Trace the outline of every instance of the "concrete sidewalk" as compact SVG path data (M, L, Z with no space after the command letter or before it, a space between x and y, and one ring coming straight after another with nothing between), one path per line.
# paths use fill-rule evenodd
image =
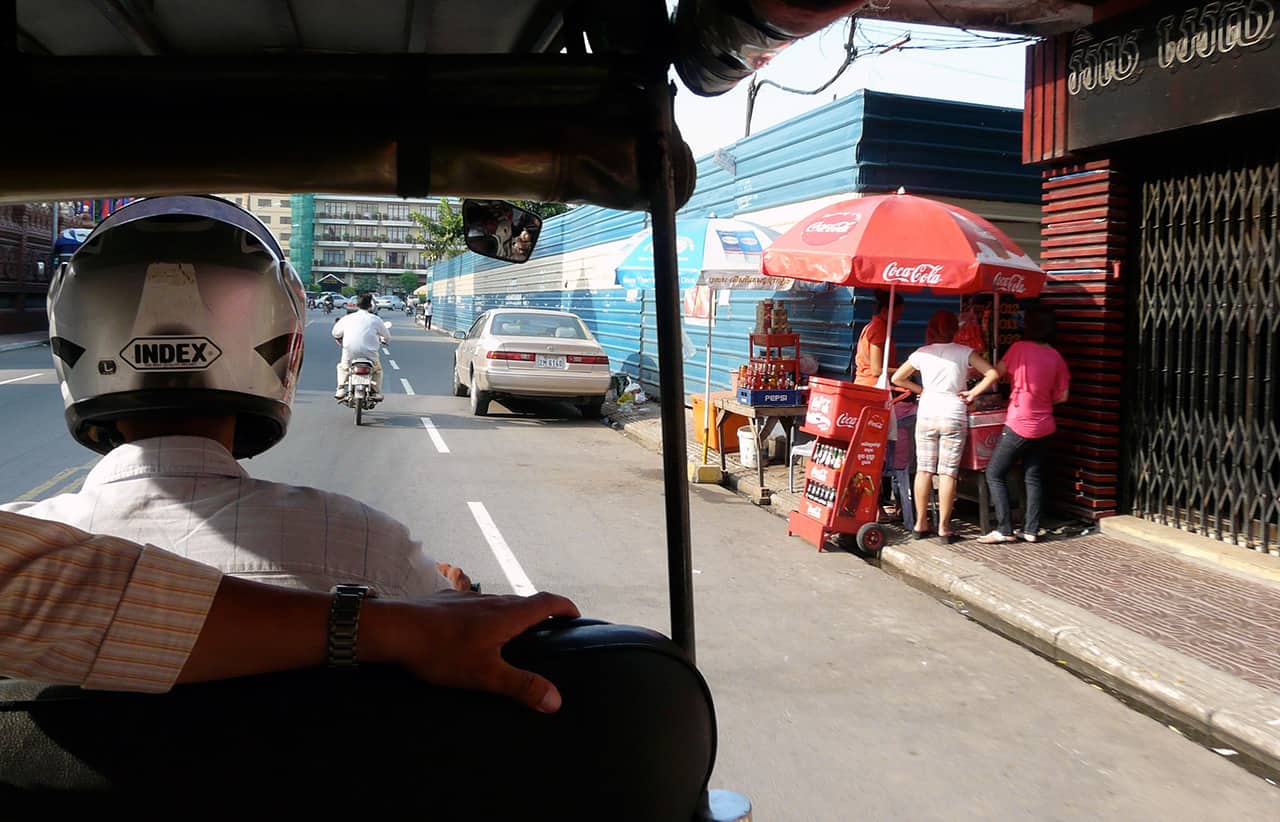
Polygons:
M0 352L36 347L48 344L48 331L36 331L16 334L6 334L0 335Z
M1280 645L1275 638L1280 619L1280 558L1259 554L1127 517L1104 519L1101 531L1094 524L1068 520L1046 522L1048 534L1035 544L980 545L976 523L976 507L959 505L955 525L963 539L947 547L932 540L912 541L898 525L887 527L890 537L881 558L884 567L931 591L969 617L1144 706L1150 712L1205 738L1222 756L1242 756L1272 773L1280 772ZM611 423L625 435L650 449L661 450L661 430L656 403L608 410ZM800 495L788 492L786 466L770 466L765 473L774 501L763 509L783 518L798 508ZM756 470L742 468L730 454L724 485L751 499L759 490ZM811 544L786 535L785 524L778 524L779 550L815 550ZM691 462L701 460L701 448L694 443L691 412L686 412Z

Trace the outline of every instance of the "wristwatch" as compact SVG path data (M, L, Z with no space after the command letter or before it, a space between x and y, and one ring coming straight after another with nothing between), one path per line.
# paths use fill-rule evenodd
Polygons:
M376 597L376 592L368 586L355 584L338 584L330 591L333 595L328 622L328 665L332 668L353 668L357 666L357 646L360 610L364 599Z

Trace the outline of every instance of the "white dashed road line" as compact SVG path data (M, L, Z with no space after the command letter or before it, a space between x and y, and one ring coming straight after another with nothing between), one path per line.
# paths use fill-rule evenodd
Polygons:
M14 383L41 376L41 374L37 373L0 381L0 385L4 385Z
M529 579L484 506L481 502L469 501L468 506L514 592L522 596L530 596L538 591Z
M400 368L394 359L389 359L388 361L391 367L395 370L400 370Z
M415 392L407 379L401 378L401 382L406 394L414 396Z
M438 452L442 454L450 453L450 450L436 427L429 417L420 417L421 422L432 440Z
M389 349L384 346L382 349L383 354L388 355L389 357L390 353Z

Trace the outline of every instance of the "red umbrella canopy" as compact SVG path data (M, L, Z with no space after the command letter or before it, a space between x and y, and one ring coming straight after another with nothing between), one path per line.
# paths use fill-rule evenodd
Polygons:
M984 218L964 209L935 200L897 193L852 199L829 205L803 219L773 243L763 256L763 271L770 276L824 282L856 287L901 289L913 292L927 288L938 293L962 294L996 292L1020 298L1038 297L1045 279L1044 273L1010 238Z

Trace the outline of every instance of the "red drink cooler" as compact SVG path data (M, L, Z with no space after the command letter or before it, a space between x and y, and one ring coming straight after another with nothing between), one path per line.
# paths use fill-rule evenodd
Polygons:
M810 394L807 412L802 430L819 437L838 437L847 441L851 439L859 417L863 409L869 406L888 409L891 394L886 390L839 381L814 377L809 380Z
M982 470L986 468L997 444L1005 424L1006 410L1001 410L987 411L968 414L968 430L961 461L961 467L970 470Z
M856 534L860 549L876 553L884 543L884 533L878 526L880 481L890 423L890 393L886 390L813 377L810 381L810 397L803 430L816 436L815 449L808 463L805 488L799 509L789 514L788 534L804 537L821 550L829 537L839 533Z

